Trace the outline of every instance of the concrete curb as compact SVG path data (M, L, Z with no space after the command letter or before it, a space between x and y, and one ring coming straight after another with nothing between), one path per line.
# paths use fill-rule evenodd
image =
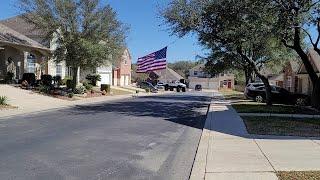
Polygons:
M205 178L206 169L208 150L210 148L208 148L210 144L211 130L210 131L211 125L212 113L210 113L211 111L212 99L209 105L207 115L205 123L201 136L196 155L192 168L189 180L204 180Z
M300 118L320 118L320 115L315 115L299 114L281 114L265 113L237 113L241 116L258 117L283 117Z

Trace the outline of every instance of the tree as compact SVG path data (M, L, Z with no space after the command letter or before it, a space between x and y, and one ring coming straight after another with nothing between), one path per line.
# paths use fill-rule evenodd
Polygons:
M306 51L304 47L304 37L306 36L309 40L314 50L320 55L320 50L318 46L320 41L320 18L319 14L320 10L320 1L314 0L298 0L282 1L274 0L271 4L273 5L274 11L274 15L278 17L277 23L273 26L277 30L279 39L281 39L283 44L288 48L294 50L298 54L302 61L304 65L309 76L313 86L312 98L312 105L319 109L320 107L320 79L312 65L309 59ZM306 29L311 26L316 27L317 31L317 35L314 41L309 31Z
M137 73L137 64L132 64L132 82L138 83L144 81L146 81L148 79L149 75L150 74L144 73Z
M101 5L100 0L18 0L18 3L25 19L34 25L36 29L40 30L43 34L47 42L53 42L56 46L53 53L53 56L56 62L66 61L67 66L71 66L73 70L73 78L74 84L76 84L78 71L79 68L90 69L100 66L108 62L112 62L116 59L120 59L125 45L125 34L127 29L121 22L117 20L116 14L112 8L108 5Z
M249 82L253 81L253 70L246 61L244 61L236 55L234 53L230 53L221 51L221 49L215 49L206 59L205 57L206 65L206 70L209 74L213 75L221 73L227 70L236 70L243 71L243 73L245 78L245 82L246 86Z
M196 66L196 62L188 61L176 61L178 62L170 63L169 62L168 67L172 69L185 78L187 78L189 75L189 70L194 67Z
M162 15L172 31L172 33L182 36L190 32L194 32L198 34L200 43L214 52L218 49L222 53L227 56L231 55L236 57L247 64L263 82L266 88L266 103L271 106L271 87L267 77L260 73L259 68L270 61L280 60L283 54L286 54L283 49L273 35L272 28L269 27L274 21L274 17L268 0L263 0L259 1L253 0L246 0L238 2L231 0L220 0L212 1L204 0L200 1L192 0L188 1L184 0L173 0L172 2Z

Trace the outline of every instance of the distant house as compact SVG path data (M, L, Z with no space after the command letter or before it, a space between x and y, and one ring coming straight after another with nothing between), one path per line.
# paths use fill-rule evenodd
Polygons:
M180 81L180 80L184 79L184 78L172 69L168 67L166 69L154 71L149 73L149 80L153 83L161 82L163 83L167 83L176 81Z
M304 65L302 63L300 66L297 74L298 80L297 92L305 94L311 95L313 88L312 83L306 70ZM320 65L320 57L317 52L312 49L309 49L307 54L312 65L317 74L319 75Z
M209 74L205 71L205 64L200 64L194 67L195 68L190 69L189 74L188 80L189 82L189 88L190 88L194 89L196 85L200 85L205 89L234 89L234 74L228 72L224 73L220 73L213 76Z
M296 59L289 61L285 66L283 70L283 84L284 85L280 86L286 89L291 92L298 92L299 79L298 74L299 69L301 65L301 63Z
M113 84L111 85L118 86L127 86L131 84L131 80L132 74L131 75L132 58L128 49L125 49L125 50L120 60L117 62L116 63L113 70Z

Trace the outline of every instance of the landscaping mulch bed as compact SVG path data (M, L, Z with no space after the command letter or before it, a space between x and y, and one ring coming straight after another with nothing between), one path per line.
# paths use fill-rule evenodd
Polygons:
M290 171L288 172L277 172L277 177L278 175L279 180L319 180L320 178L320 171L300 171L298 172L294 171Z
M299 118L276 117L249 117L243 116L242 119L243 119L249 134L264 135L290 136L313 137L320 137L320 119L306 118L301 119Z
M16 106L6 105L0 105L0 110L14 109L18 108Z
M312 109L308 107L302 107L290 105L277 104L271 105L273 106L268 106L264 104L253 102L250 102L246 103L235 103L231 105L236 109L236 111L239 113L266 113L285 114L304 114L315 115L320 114L319 111Z

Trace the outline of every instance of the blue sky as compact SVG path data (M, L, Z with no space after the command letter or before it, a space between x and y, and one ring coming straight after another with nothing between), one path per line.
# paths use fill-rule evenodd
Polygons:
M179 40L176 36L170 36L170 32L166 31L167 27L163 25L162 21L159 17L158 12L159 7L164 7L169 0L162 0L158 2L155 0L105 0L104 2L109 3L116 11L120 20L124 23L129 25L130 29L127 40L127 44L133 58L133 62L136 62L137 58L148 54L169 45L167 54L169 62L173 62L179 60L195 60L195 55L203 55L204 50L197 42L197 38L191 35ZM18 11L15 7L15 0L0 0L0 19L7 18L18 14Z

